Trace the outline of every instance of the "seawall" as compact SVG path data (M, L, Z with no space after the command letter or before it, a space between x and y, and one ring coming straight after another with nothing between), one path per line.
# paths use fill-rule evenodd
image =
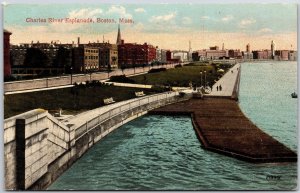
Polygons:
M82 113L67 121L61 122L51 115L46 111L42 109L37 109L9 118L4 121L4 145L5 177L5 189L10 190L44 190L52 183L91 147L97 142L120 126L140 116L145 114L150 110L166 105L189 99L191 95L180 96L178 92L167 92L160 94L152 95L117 103Z

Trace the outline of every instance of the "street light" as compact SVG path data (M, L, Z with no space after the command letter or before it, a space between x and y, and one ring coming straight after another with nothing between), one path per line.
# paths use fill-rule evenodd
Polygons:
M204 82L204 86L206 89L206 71L204 71L205 80Z
M202 87L202 71L200 71L201 81L200 87Z
M72 66L70 67L71 75L71 86L72 84Z

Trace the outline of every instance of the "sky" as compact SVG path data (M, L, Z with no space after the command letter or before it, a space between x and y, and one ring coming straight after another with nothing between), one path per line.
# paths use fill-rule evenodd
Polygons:
M100 4L9 4L4 7L4 28L12 32L11 39L12 44L36 42L49 42L58 40L63 43L68 43L77 42L77 37L81 37L81 43L95 42L104 40L112 43L116 42L119 18L131 19L134 23L120 23L122 39L126 42L131 43L142 43L146 42L163 49L179 50L188 50L190 40L192 50L207 49L211 46L217 46L221 47L224 42L225 49L238 49L245 50L246 44L250 44L251 50L266 49L270 49L271 40L274 40L276 44L276 49L297 49L297 8L296 4L245 4L238 3L234 4L198 4L194 3L184 4L109 4L104 3ZM57 19L66 18L76 18L80 19L91 18L95 23L52 23L48 22L48 18L53 18ZM97 23L97 18L108 19L114 19L117 23ZM47 22L26 22L31 19L46 19Z

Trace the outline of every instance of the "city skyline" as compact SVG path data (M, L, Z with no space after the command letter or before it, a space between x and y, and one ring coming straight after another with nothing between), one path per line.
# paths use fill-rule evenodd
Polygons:
M189 40L192 41L192 50L206 49L215 45L222 47L223 42L225 45L225 49L238 49L245 50L248 43L251 45L251 50L270 49L270 43L273 39L276 43L276 49L280 49L297 50L297 4L217 4L167 4L124 4L120 5L104 4L99 6L87 5L58 4L44 5L13 5L6 5L4 16L4 28L12 32L11 40L11 44L30 43L31 41L50 42L54 40L58 40L63 43L70 43L75 42L79 36L82 43L94 42L106 40L112 43L116 42L119 17L129 21L129 23L121 23L121 28L122 38L126 42L135 43L142 43L146 42L163 49L177 49L188 50L189 46ZM92 18L95 23L74 23L56 22L62 18L75 18L79 19L88 18ZM102 19L100 23L96 23L98 17ZM55 22L49 22L49 18L53 18ZM114 19L114 23L109 21Z

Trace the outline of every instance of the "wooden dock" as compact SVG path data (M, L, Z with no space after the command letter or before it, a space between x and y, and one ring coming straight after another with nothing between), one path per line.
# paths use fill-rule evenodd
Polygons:
M192 99L174 104L169 105L153 110L148 113L152 114L175 115L191 115L195 131L202 145L205 149L240 159L246 161L255 163L274 162L297 162L297 154L275 139L261 130L248 119L243 113L235 100L223 98L205 98L203 99Z

